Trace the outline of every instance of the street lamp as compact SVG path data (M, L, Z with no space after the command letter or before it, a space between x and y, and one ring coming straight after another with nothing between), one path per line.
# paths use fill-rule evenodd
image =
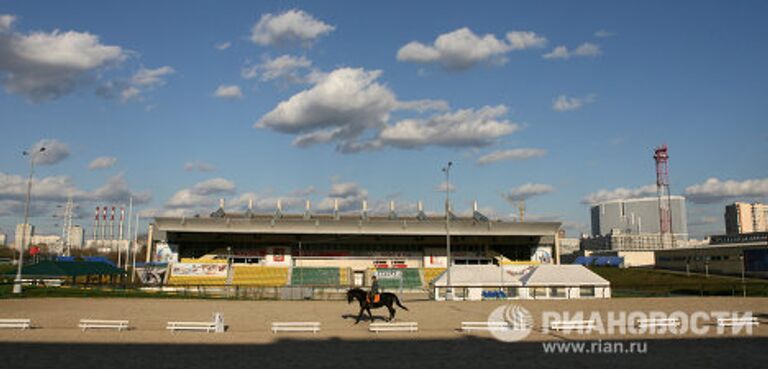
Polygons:
M25 245L28 241L26 236L28 231L31 233L30 227L28 223L30 203L32 182L35 159L37 154L43 153L46 149L45 147L41 147L33 152L24 151L22 155L30 157L30 169L27 184L27 189L25 201L25 209L21 243L19 246L19 253L17 273L14 283L13 294L22 294L22 272L24 248Z
M446 292L446 300L453 300L453 293L451 279L451 255L450 232L450 170L452 166L452 162L450 160L447 165L441 169L446 174L445 191L445 200L446 234L446 260L447 266L446 277L447 281Z
M743 292L743 297L747 296L746 290L745 279L745 264L743 250L742 253L739 257L741 266L741 280Z

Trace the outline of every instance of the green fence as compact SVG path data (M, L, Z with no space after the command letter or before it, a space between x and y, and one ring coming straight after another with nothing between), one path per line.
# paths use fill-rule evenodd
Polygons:
M301 267L293 268L291 276L291 285L296 286L336 286L340 284L339 268Z
M411 268L406 268L402 269L377 269L378 272L393 272L397 271L402 272L403 280L402 288L407 289L418 289L422 287L422 282L419 269ZM399 279L380 279L379 284L381 288L390 291L400 289L400 283Z

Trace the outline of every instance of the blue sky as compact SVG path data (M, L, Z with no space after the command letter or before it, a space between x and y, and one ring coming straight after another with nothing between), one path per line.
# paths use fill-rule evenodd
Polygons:
M299 211L308 197L317 211L327 211L336 198L344 210L358 209L363 198L378 212L392 199L403 213L414 213L416 201L423 200L428 211L441 210L441 167L451 159L456 212L467 211L475 198L486 213L507 219L515 216L514 200L525 198L529 219L562 220L571 236L588 229L588 203L593 200L654 194L653 146L670 145L672 193L687 195L691 234L697 237L723 231L722 206L734 200L768 199L768 113L767 24L768 5L763 2L469 2L206 2L0 2L0 74L4 88L0 96L0 187L0 231L11 234L19 218L28 163L19 153L39 143L54 148L38 167L33 220L45 234L57 232L52 215L70 192L76 198L84 218L79 221L89 228L93 206L124 203L132 194L145 215L209 213L221 198L240 210L251 197L259 210L270 211L279 197L290 210Z

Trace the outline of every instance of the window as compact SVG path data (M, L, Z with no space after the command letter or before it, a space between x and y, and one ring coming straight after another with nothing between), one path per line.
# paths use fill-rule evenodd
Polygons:
M550 290L550 297L557 298L565 298L566 296L566 288L564 287L551 287Z
M533 297L536 298L543 298L547 297L547 288L545 287L535 287L533 290Z
M593 286L581 286L580 289L580 297L595 297L595 287Z
M507 298L518 298L519 296L519 289L516 287L509 287L504 289L504 293L505 293Z

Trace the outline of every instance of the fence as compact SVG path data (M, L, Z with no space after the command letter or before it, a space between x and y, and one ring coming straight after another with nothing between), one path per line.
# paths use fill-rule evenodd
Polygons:
M750 281L742 284L737 282L715 283L689 283L642 285L620 284L612 285L612 297L652 297L675 296L727 296L768 297L768 282L756 281Z

